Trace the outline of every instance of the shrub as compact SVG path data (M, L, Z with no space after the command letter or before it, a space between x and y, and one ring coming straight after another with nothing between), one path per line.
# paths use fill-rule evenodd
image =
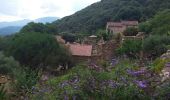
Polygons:
M163 84L156 88L155 92L157 95L156 94L155 99L160 100L169 100L170 98L170 93L169 95L170 91L169 93L170 89L170 80L167 81L163 83Z
M29 92L33 85L34 86L36 84L40 77L39 75L39 71L37 70L32 70L28 68L20 68L22 69L17 69L17 70L14 75L15 77L16 82L14 84L14 88L16 88L17 92L24 91L25 92Z
M161 36L157 35L152 35L150 36L144 40L143 47L144 51L148 54L150 54L153 58L154 56L154 58L159 56L167 51L167 45L169 45L170 43L170 37L166 35Z
M59 66L57 65L61 65L68 64L70 61L70 56L68 51L63 47L58 44L54 36L47 34L43 33L39 33L32 32L28 33L21 33L17 34L10 40L9 41L8 46L6 51L5 49L5 53L12 56L17 60L23 65L27 66L31 66L32 68L43 67L47 68L49 66L53 68Z
M142 41L140 40L125 40L120 48L117 49L117 54L123 55L124 54L128 55L129 57L133 57L137 58L139 53L142 49Z
M170 59L163 59L157 58L153 63L152 68L151 69L156 72L161 72L161 71L165 66L166 63L170 62Z
M77 37L76 36L75 34L69 33L62 33L62 37L66 42L70 42L71 43L75 42Z
M6 88L4 86L0 86L0 100L6 100L7 99L6 92L4 88Z
M18 62L13 59L15 58L11 57L6 57L1 51L0 53L0 74L8 75L13 76L14 72L14 70L19 68L20 67Z
M138 29L133 27L130 27L126 29L123 33L125 36L136 36L138 33Z

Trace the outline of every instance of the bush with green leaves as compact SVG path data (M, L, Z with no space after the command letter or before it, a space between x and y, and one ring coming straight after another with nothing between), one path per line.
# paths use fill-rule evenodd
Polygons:
M142 49L142 41L140 40L125 40L121 46L121 47L117 49L117 54L121 55L125 54L129 56L130 57L138 58L139 57L139 53Z
M157 72L157 73L162 71L162 70L165 66L166 63L170 62L170 59L165 59L157 58L153 63L151 69L156 72Z
M125 36L136 36L138 33L138 29L133 27L130 27L126 29L123 33Z
M170 24L169 26L170 22L170 9L166 9L162 11L157 13L153 18L143 23L139 26L140 31L146 32L147 33L151 33L153 35L157 34L160 35L165 35L169 34L170 30Z
M20 67L18 62L13 59L15 58L11 57L6 57L1 51L0 54L0 74L13 76L14 72L14 70L18 69Z
M155 98L155 99L160 100L169 100L170 98L170 80L167 81L163 83L163 84L158 87L157 87L155 92L158 93Z
M14 74L14 78L16 81L13 85L13 86L16 90L16 92L29 92L32 87L32 86L36 85L36 84L38 81L40 77L40 70L33 70L29 68L24 67L16 70L15 70L16 72Z
M6 54L12 56L17 60L23 65L27 66L31 66L32 68L43 67L47 68L47 66L50 66L55 68L59 65L63 65L68 64L71 62L70 59L70 55L68 51L56 41L56 38L52 35L47 34L43 33L27 32L29 33L20 33L16 34L13 38L9 40L8 45L5 51Z
M4 86L0 86L0 100L6 100L7 99L6 90L5 92L5 87Z
M63 39L67 42L68 42L72 43L75 42L77 38L75 34L69 33L65 32L67 33L63 33L61 34Z
M53 25L52 24L48 24L38 23L31 22L29 23L23 27L20 31L20 33L34 32L45 33L53 34L57 34L58 32L57 33L57 28Z
M145 39L144 38L143 48L146 53L155 58L156 57L160 56L161 55L167 51L167 45L169 45L170 43L170 36L166 35L152 35L150 36Z

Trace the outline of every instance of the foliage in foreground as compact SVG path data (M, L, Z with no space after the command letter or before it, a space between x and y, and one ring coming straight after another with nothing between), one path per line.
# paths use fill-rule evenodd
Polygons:
M16 81L13 85L14 88L16 93L22 92L24 93L28 93L26 92L30 93L29 92L32 87L33 86L37 83L40 77L40 73L39 70L32 70L28 68L23 68L25 67L21 68L14 71L17 71L14 76L15 76L15 79Z
M0 100L6 100L6 96L7 98L6 93L6 92L4 88L6 88L4 86L0 86Z
M152 69L152 70L156 72L160 72L165 66L166 63L170 62L170 59L164 59L158 58L153 62Z
M144 70L140 69L140 67L133 63L137 61L123 60L116 65L114 67L110 72L105 70L101 71L93 70L84 65L79 65L75 67L72 68L67 74L57 77L51 79L45 83L45 87L40 85L37 85L32 91L32 95L30 92L29 96L31 99L36 100L40 98L43 99L47 99L51 100L62 99L85 100L89 99L100 100L104 100L117 99L122 100L126 99L131 100L137 100L135 99L143 100L160 99L165 100L170 98L168 94L169 92L169 84L170 80L166 80L165 82L157 84L154 80L156 80L160 79L158 75L152 76L153 75L154 75L150 69Z
M37 98L53 100L58 99L66 99L83 100L92 99L99 100L118 99L123 100L121 99L137 100L135 99L144 100L148 100L155 97L151 97L149 91L147 91L147 88L151 88L146 82L145 84L145 79L140 76L143 71L139 71L133 72L129 70L139 70L139 67L135 67L136 65L132 64L135 62L131 62L128 60L124 60L126 61L122 61L117 65L115 67L111 72L105 71L97 72L99 71L89 69L84 65L80 65L73 68L66 74L55 78L50 79L46 84L46 88L42 88L42 86L38 85L32 92L32 94L30 94L30 98L34 100L39 99Z
M9 89L11 91L15 92L15 95L22 95L17 93L24 93L29 92L33 85L34 86L36 84L39 79L39 70L32 70L29 68L22 66L20 66L18 62L12 57L6 57L1 51L0 53L0 75L6 76L5 78L9 76L11 78L10 82L8 79L5 84L6 85L1 85L0 83L0 100L7 100L5 99L10 98L9 94L5 92L7 91L4 90Z

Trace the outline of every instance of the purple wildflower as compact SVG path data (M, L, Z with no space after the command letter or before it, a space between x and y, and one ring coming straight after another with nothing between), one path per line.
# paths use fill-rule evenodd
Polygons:
M79 78L76 76L74 77L72 77L74 78L69 81L73 84L75 84L79 82Z
M69 100L69 97L67 95L67 91L65 89L64 94L64 100Z
M48 92L48 90L44 88L40 90L39 91L39 92L44 93Z
M64 87L69 85L68 82L69 81L64 81L64 82L60 84L61 88L65 88Z
M75 97L74 95L72 100L76 100L76 95Z
M122 83L128 84L128 82L125 77L121 77L121 80L124 82Z
M128 69L127 72L129 74L135 76L137 76L145 73L145 70L133 71Z
M111 88L116 88L117 86L117 85L114 81L110 80L109 79L108 84Z
M170 62L169 62L165 64L166 67L170 67Z
M136 84L141 88L146 88L147 87L146 82L142 81L135 81Z
M118 62L116 59L112 59L111 62L111 66L115 66Z
M69 100L69 97L66 95L64 95L64 100Z

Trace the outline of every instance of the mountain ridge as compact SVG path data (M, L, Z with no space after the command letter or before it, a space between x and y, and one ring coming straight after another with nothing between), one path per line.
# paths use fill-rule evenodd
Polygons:
M39 18L34 20L25 19L16 21L6 22L0 22L0 34L1 36L8 35L15 33L20 31L21 28L31 22L40 23L45 23L43 24L48 23L53 23L51 22L55 21L59 19L59 17L41 17L43 18Z

